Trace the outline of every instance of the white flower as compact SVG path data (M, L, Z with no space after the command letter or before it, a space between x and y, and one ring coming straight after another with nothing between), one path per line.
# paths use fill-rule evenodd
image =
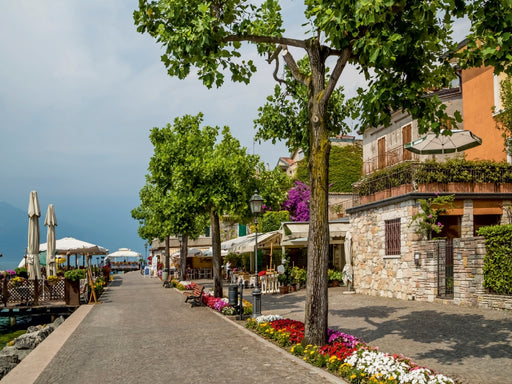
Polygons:
M278 315L263 315L261 316L260 316L255 319L258 324L263 323L269 322L281 319L283 319L284 318Z

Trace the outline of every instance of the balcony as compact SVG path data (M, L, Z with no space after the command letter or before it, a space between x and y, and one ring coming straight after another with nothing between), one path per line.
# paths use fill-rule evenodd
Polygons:
M452 159L445 162L428 161L424 162L403 162L391 167L377 171L367 176L359 182L353 185L354 195L354 206L365 204L414 192L433 193L439 192L450 193L488 194L503 193L512 193L512 165L505 163L497 163L489 161L467 161L459 159Z

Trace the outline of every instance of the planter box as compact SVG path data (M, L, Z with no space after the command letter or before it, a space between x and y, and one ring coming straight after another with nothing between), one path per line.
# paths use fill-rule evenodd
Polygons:
M501 183L499 187L499 191L502 193L512 193L512 183Z
M66 305L77 306L81 305L80 304L80 281L70 281L66 279L65 280L65 301Z
M473 191L473 184L468 182L453 182L447 184L447 192L460 193L474 192Z
M495 191L495 184L493 183L478 183L474 184L474 192L479 193L494 193Z
M419 184L418 187L418 192L426 192L430 193L441 192L445 192L447 189L447 185L443 183L428 183L426 184Z
M392 187L390 190L391 194L391 197L404 195L413 191L413 187L412 184L404 184L396 187Z
M375 199L376 201L384 199L390 197L390 190L388 189L376 192L375 193Z

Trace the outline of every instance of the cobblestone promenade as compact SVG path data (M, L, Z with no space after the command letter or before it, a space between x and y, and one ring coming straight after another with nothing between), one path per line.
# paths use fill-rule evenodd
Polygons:
M47 383L231 383L238 382L259 384L274 383L326 383L343 381L306 364L207 308L192 308L184 302L182 294L173 289L163 289L158 279L144 278L137 271L118 276L102 297L102 304L81 307L14 370L2 380L2 384ZM472 309L440 304L405 301L344 293L343 288L329 288L329 326L357 336L384 352L403 354L418 363L467 384L512 384L512 312ZM263 314L277 314L303 321L305 290L284 295L263 295ZM244 298L251 300L251 290L244 290ZM211 286L211 280L203 283Z

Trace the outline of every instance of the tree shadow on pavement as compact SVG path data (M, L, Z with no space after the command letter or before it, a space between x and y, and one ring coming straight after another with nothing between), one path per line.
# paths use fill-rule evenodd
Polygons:
M490 319L478 314L459 314L445 313L432 310L414 311L398 317L388 319L390 312L386 312L385 307L369 307L363 308L340 310L333 311L335 315L344 318L359 318L359 321L348 321L348 323L360 325L366 322L369 327L352 327L348 325L343 331L359 337L369 344L376 345L375 341L392 334L404 341L408 340L424 344L426 348L417 354L417 358L425 358L434 359L445 364L454 364L466 357L510 358L512 354L512 322L507 319ZM398 308L388 308L394 312Z

